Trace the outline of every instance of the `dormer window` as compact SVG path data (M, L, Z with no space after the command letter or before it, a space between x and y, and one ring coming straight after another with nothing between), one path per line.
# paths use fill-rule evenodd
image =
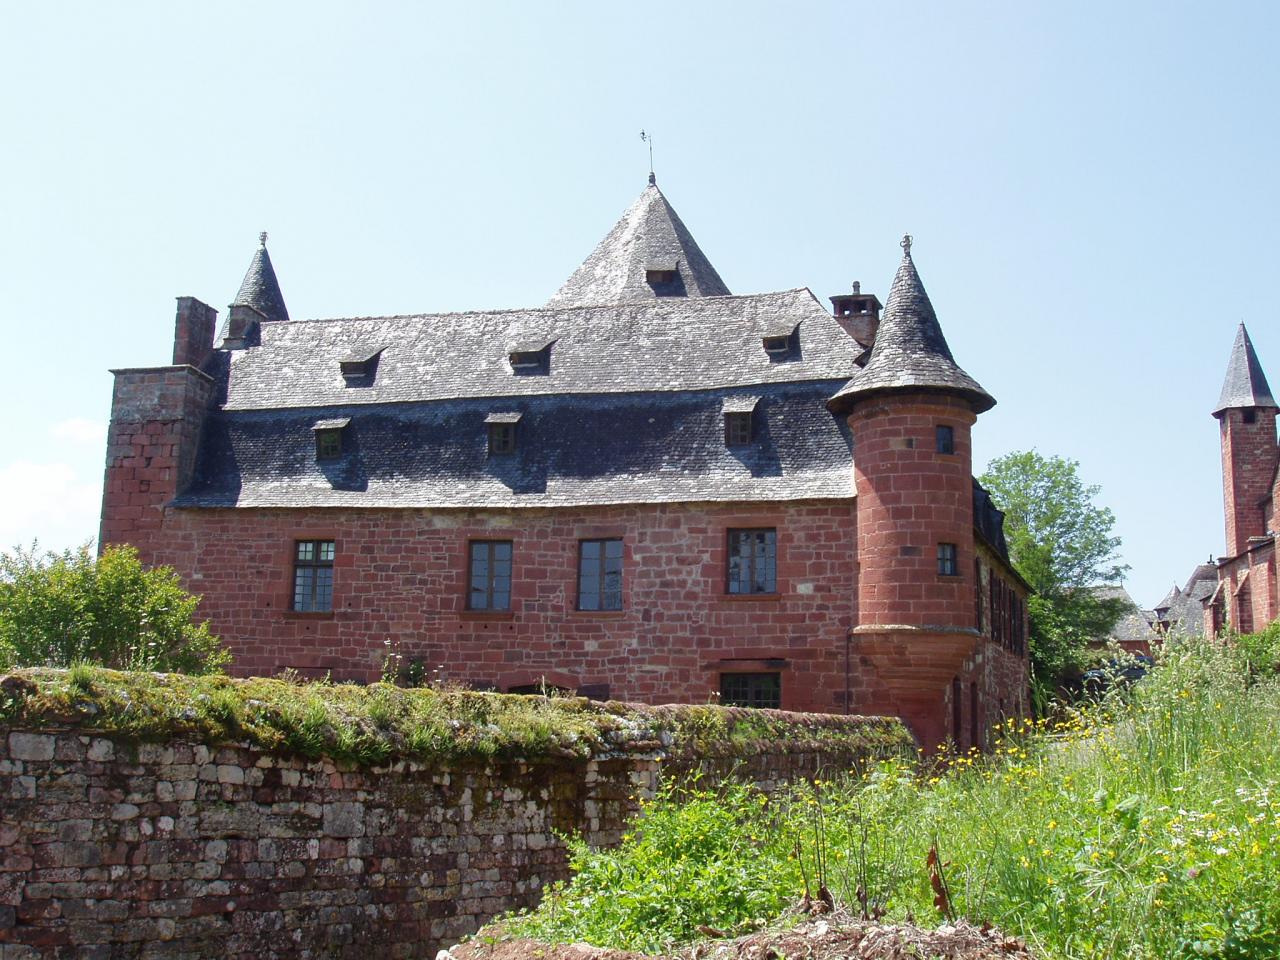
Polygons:
M723 401L724 432L726 447L745 446L751 444L754 439L754 421L755 411L759 397L728 397Z
M488 452L490 457L512 455L516 449L516 435L518 424L522 415L518 412L490 413L486 418L486 422L488 434Z
M762 347L773 361L791 358L795 353L799 343L799 325L792 323L774 329L766 330L762 338Z
M536 337L515 342L508 347L507 359L513 374L517 375L540 374L548 374L550 370L550 357L553 340Z
M650 259L645 265L645 275L647 283L658 297L686 295L686 289L678 268L678 261L674 259L659 259Z
M352 355L339 361L340 370L347 387L361 387L372 386L382 349L369 353L360 353Z
M341 458L343 450L343 432L350 422L350 418L335 419L319 421L312 426L315 439L317 461L329 461Z

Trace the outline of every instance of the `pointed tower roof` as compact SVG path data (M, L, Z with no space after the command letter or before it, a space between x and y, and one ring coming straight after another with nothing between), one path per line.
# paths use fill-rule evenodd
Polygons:
M651 299L658 297L697 297L726 296L731 293L656 184L651 173L649 185L594 250L547 303L548 307L572 307Z
M1175 583L1167 595L1152 609L1157 612L1170 609L1181 597L1182 593Z
M931 303L918 274L910 253L911 239L909 235L902 240L903 254L867 363L827 404L833 412L846 413L859 398L875 393L941 392L961 395L971 403L978 414L990 409L996 402L982 387L955 363Z
M1272 394L1243 321L1239 327L1232 351L1219 401L1213 412L1215 418L1231 408L1278 408Z
M264 231L260 236L260 247L255 252L232 306L251 306L269 320L288 321L289 315L266 246L267 235Z

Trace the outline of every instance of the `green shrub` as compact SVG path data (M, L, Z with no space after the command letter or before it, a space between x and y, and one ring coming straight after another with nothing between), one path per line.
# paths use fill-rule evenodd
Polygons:
M12 553L0 555L0 670L26 666L68 666L84 662L131 670L205 673L219 671L231 658L206 626L192 621L199 599L183 590L172 568L143 569L133 547L110 547L95 559L85 547L77 551L39 554L34 546L29 550L17 549Z

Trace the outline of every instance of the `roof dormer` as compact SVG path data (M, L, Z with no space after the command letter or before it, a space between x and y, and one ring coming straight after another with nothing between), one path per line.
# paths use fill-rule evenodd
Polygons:
M798 355L799 341L799 324L792 321L787 321L765 329L762 338L762 347L769 356L770 360L775 362L793 359Z
M551 338L543 337L526 337L508 344L507 360L514 375L549 374L551 349L555 341Z
M372 352L358 351L339 361L340 370L347 387L367 387L372 386L375 378L378 364L383 348L379 348Z

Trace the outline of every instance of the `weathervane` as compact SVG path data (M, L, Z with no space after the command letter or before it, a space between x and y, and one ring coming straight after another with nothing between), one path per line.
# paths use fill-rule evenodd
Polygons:
M911 235L908 233L903 236L900 245L903 249L906 256L910 256L913 239Z
M640 133L641 140L648 144L649 154L649 164L650 168L649 175L649 184L656 184L656 179L653 164L653 148L652 144L653 138L642 129Z
M268 238L268 234L266 231L261 231L259 237L260 243L264 248Z

